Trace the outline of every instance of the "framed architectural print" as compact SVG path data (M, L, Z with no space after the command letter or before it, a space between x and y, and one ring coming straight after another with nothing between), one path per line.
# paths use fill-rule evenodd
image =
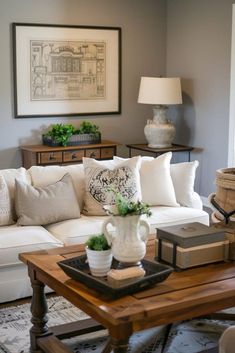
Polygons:
M66 116L108 114L119 114L121 110L121 27L103 27L71 26L19 23L13 23L14 84L15 104L15 118Z

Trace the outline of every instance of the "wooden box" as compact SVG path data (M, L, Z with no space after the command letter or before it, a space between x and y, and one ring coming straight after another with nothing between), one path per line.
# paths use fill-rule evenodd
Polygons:
M207 226L197 222L182 224L171 226L157 228L157 237L158 241L157 246L157 255L158 261L164 261L172 265L173 267L183 269L213 262L223 261L228 258L228 248L229 242L225 236L225 231L224 227L216 228L213 226Z
M177 246L176 263L176 267L182 269L186 269L192 267L206 264L216 262L227 260L228 256L229 248L229 240L222 241L186 248L184 248ZM161 257L163 261L173 265L173 244L167 241L162 241L162 252ZM158 240L156 240L156 256L158 253Z

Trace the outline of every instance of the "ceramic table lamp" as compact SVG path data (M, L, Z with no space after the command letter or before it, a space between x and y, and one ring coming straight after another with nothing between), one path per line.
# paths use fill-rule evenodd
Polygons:
M146 77L141 77L139 92L138 103L149 104L154 105L153 111L154 113L153 120L148 120L144 130L145 135L148 142L148 146L151 148L163 148L170 147L174 138L175 134L175 128L171 121L167 118L166 113L168 106L182 103L182 98L180 78Z

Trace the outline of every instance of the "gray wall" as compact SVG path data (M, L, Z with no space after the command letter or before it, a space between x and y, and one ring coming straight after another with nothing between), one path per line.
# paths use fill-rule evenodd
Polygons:
M193 153L193 159L198 158L200 162L198 185L200 195L206 196L215 190L214 180L216 170L223 167L227 167L228 153L229 106L230 65L231 47L232 5L234 0L167 0L167 76L176 75L181 77L184 94L184 103L182 113L175 117L177 128L176 142L183 143L199 147L203 149L199 154Z
M166 62L166 4L165 0L51 0L0 0L0 41L1 45L0 86L0 168L13 168L21 165L19 146L25 144L35 144L40 142L41 134L53 123L62 122L69 122L77 126L84 119L94 122L100 126L103 138L112 139L124 144L145 141L143 130L148 116L152 115L151 108L137 103L139 83L141 75L164 75ZM121 26L122 33L122 111L120 115L82 117L76 118L40 118L14 119L13 106L12 48L11 33L11 22L19 22L105 26ZM125 154L126 149L120 147L120 153Z
M184 94L184 104L176 109L169 109L177 128L177 134L175 142L200 147L202 151L192 153L192 159L200 160L196 189L202 195L207 196L215 189L214 182L216 168L227 167L228 149L230 59L232 12L232 0L87 0L0 0L0 40L1 44L0 87L0 168L17 167L21 165L19 146L24 144L39 143L43 132L53 123L62 122L70 122L77 126L84 118L98 124L101 129L103 138L116 140L122 143L145 142L143 130L147 117L152 117L152 107L137 103L140 76L163 75L182 77L182 83ZM11 22L51 23L82 25L122 26L122 113L118 115L71 118L46 118L14 119L13 103L12 53ZM124 156L127 149L120 147L118 152Z

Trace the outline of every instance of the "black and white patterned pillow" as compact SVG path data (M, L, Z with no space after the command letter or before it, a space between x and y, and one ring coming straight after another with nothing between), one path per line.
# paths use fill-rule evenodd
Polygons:
M104 215L103 205L113 205L115 201L114 198L114 193L110 192L110 188L111 188L121 193L123 197L131 201L136 201L141 199L140 177L139 173L140 163L140 157L134 157L129 160L122 162L115 167L110 163L110 169L104 166L99 162L90 158L84 158L83 160L85 175L86 190L85 193L85 203L83 212L88 215Z

